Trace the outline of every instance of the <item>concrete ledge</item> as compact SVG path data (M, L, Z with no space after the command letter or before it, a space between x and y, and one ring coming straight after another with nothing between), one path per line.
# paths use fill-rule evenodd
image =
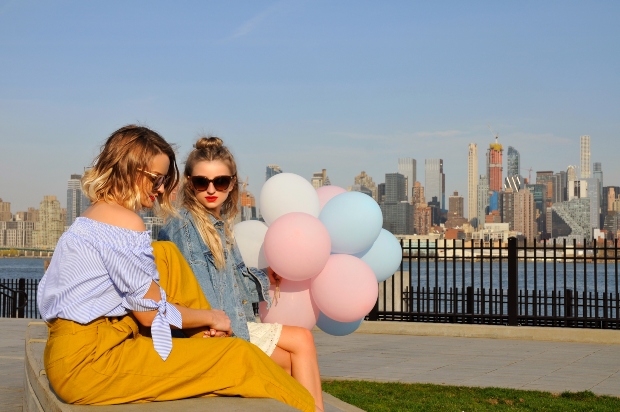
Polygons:
M254 412L278 412L293 411L297 409L273 399L266 399L231 397L192 398L174 401L104 406L73 405L64 403L53 391L46 376L43 361L43 354L47 338L47 325L43 322L30 322L27 328L25 339L25 363L23 412L80 412L96 410L98 412L152 412L163 411L167 412L220 411L227 411L238 412L250 410ZM352 411L360 411L362 410L346 403L328 394L323 393L326 412Z
M620 344L620 331L616 330L590 329L583 328L537 327L522 326L514 327L509 326L457 324L439 323L411 322L379 321L364 321L355 333L405 335L462 337L475 338L510 339L524 340L570 342L610 344Z

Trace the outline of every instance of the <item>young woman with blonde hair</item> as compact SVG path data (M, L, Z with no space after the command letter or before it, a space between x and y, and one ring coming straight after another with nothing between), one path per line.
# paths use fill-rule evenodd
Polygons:
M189 267L172 242L151 242L150 235L137 212L141 209L158 206L164 211L171 211L170 197L179 179L174 150L160 135L145 127L129 125L116 131L107 139L93 165L83 178L83 190L93 203L60 238L49 267L39 285L38 302L40 313L50 328L44 355L45 370L51 385L60 398L69 403L98 405L158 401L215 395L274 398L302 410L314 410L313 396L256 347L240 339L206 337L231 335L230 319L223 311L211 308L201 291ZM171 328L181 329L187 335L201 339L171 338ZM150 328L150 337L140 334L140 326Z
M322 391L316 351L312 334L305 328L272 324L256 323L252 302L269 301L269 284L278 276L272 273L267 274L262 270L246 267L235 242L232 228L234 219L238 212L239 188L237 180L237 167L233 155L219 137L203 137L197 141L185 164L182 186L179 192L180 210L177 217L170 218L159 233L159 239L173 241L187 260L205 295L214 308L224 310L231 320L231 325L234 335L256 344L277 363L307 388L314 398L318 411L323 409Z

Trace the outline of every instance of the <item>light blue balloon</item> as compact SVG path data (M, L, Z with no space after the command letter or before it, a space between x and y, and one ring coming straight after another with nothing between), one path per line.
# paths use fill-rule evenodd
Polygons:
M347 192L336 195L326 203L320 213L319 218L328 230L332 245L331 253L353 254L362 252L370 248L378 237L383 225L383 219L380 207L373 198L360 192Z
M319 315L316 326L320 328L324 332L334 336L344 336L354 332L354 331L358 329L363 320L361 319L357 321L349 322L339 322L332 319L320 312Z
M385 229L381 229L380 233L371 248L363 252L353 255L358 257L369 265L372 269L376 277L378 282L382 282L392 276L398 269L402 260L402 249L399 241L394 235Z

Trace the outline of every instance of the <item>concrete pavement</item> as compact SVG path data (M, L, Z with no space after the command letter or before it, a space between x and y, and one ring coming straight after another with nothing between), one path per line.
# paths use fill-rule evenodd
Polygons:
M522 330L518 336L530 337L525 339L487 338L441 336L416 336L416 329L421 326L425 335L431 332L432 324L382 322L364 322L362 330L382 328L394 332L397 327L403 334L354 333L343 337L334 337L321 332L315 332L315 340L318 351L322 379L354 379L411 383L426 383L486 387L490 386L554 392L590 390L597 394L620 396L620 343L588 343L592 339L587 335L597 335L595 329L588 334L586 330L578 331L586 342L564 341L571 330L554 330L561 341L537 340L539 334L550 340L554 337L553 328L512 328ZM483 325L469 325L469 336L484 335L495 327ZM605 331L613 334L599 334L600 340L608 342L620 339L620 331ZM445 334L446 325L437 324L437 334ZM455 325L451 332L460 333L464 329ZM499 330L511 328L499 325Z
M437 325L436 333L444 336L432 336L433 326L428 324L380 322L364 322L360 330L368 333L356 333L342 337L336 337L315 330L314 335L323 379L352 379L475 386L491 386L549 391L553 392L590 390L598 394L620 396L620 344L615 343L615 336L620 337L620 331L609 331L596 341L608 343L591 343L590 337L601 331L571 333L568 329L529 328L535 331L523 329L517 334L511 332L507 335L501 333L503 327L496 333L488 326L469 326L467 336L497 336L503 338L463 337L462 328ZM21 411L24 373L24 338L26 328L31 319L0 319L0 411ZM565 336L583 336L568 343ZM561 341L552 341L554 336L559 337ZM518 340L504 336L518 336ZM419 336L421 329L426 336ZM447 336L450 332L457 336Z

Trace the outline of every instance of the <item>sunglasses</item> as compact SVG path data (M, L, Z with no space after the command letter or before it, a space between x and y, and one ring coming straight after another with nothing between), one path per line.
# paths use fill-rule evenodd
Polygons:
M152 191L155 192L163 185L167 183L169 179L169 175L163 175L155 173L140 169L137 169L140 171L144 173L150 177L153 184L153 186Z
M202 176L191 176L190 178L193 188L197 191L201 192L206 191L212 182L216 191L223 191L227 190L230 186L234 178L233 176L218 176L212 179L207 178Z

